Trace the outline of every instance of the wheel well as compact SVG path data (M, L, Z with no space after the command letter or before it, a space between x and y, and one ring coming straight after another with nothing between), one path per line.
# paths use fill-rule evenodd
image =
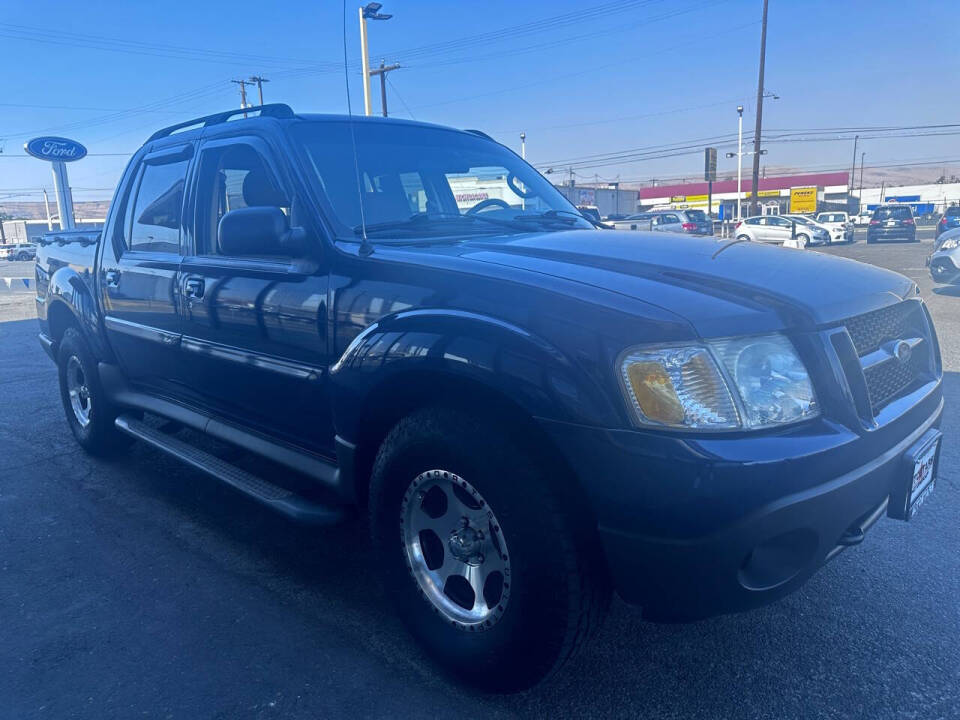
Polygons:
M64 334L69 327L74 327L79 329L79 325L74 315L65 303L59 301L54 303L49 307L47 317L51 338L55 344L59 344Z
M532 454L535 462L559 480L558 489L562 499L581 513L590 507L573 471L551 439L524 409L503 393L474 380L431 373L411 372L393 376L372 391L361 415L361 427L355 459L355 491L359 503L364 506L368 499L370 477L377 453L388 433L403 417L423 407L442 405L483 417L505 431L511 438L519 438L522 449ZM591 526L597 527L591 513ZM383 398L390 398L388 403L383 403Z

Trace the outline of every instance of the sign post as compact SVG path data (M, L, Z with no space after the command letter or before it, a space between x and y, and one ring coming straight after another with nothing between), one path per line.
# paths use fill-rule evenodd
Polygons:
M705 150L705 179L708 183L708 217L712 217L712 183L716 180L717 160L717 149L712 147L707 147Z
M73 214L73 202L66 169L66 163L82 159L87 153L86 148L78 142L58 137L37 137L25 143L24 148L27 153L39 159L51 162L56 198L61 230L67 230L74 229L75 225Z

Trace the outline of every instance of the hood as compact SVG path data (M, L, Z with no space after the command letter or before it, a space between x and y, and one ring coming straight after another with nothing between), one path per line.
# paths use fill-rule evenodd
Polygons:
M902 275L863 263L806 250L795 250L763 244L665 233L578 230L517 236L492 242L481 237L455 246L457 254L465 259L547 275L598 288L654 305L686 319L703 338L817 327L889 305L916 293L916 284Z

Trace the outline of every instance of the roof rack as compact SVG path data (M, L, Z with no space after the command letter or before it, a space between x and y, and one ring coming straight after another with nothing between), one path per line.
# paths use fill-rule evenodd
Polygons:
M179 130L195 126L205 127L226 122L231 118L240 114L256 113L261 117L270 117L286 119L295 117L293 110L289 105L281 103L274 103L237 109L193 119L170 126L157 131L148 138L147 142L168 136Z
M480 130L474 129L465 129L464 131L489 140L494 140L490 135Z

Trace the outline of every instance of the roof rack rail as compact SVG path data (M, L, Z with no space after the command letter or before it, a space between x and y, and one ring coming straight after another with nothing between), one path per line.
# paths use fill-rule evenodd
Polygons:
M289 105L281 103L274 103L258 106L254 106L223 112L189 120L158 130L149 137L147 142L168 136L181 129L196 126L206 127L226 122L231 118L242 113L257 113L260 117L290 118L294 117L294 112Z
M490 135L480 130L474 129L465 129L464 131L489 140L494 140Z

